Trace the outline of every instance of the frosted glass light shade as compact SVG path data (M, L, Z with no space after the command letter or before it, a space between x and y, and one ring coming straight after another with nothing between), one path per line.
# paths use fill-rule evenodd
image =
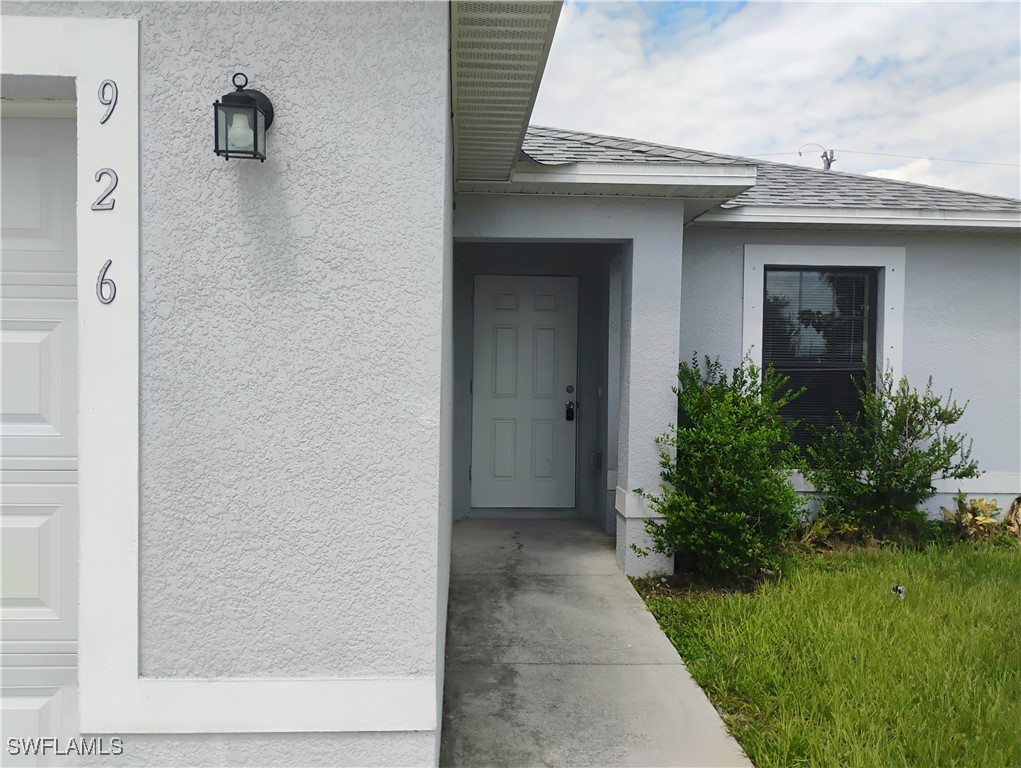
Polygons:
M225 158L256 159L262 161L266 160L266 131L273 119L273 108L267 97L257 91L239 88L237 91L224 95L221 100L214 103L214 153Z

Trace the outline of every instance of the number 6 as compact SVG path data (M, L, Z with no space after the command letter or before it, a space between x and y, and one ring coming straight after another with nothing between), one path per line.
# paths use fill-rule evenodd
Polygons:
M113 280L105 276L108 269L112 265L112 260L108 259L100 271L97 280L96 290L99 301L103 304L107 305L113 302L116 296L116 286Z

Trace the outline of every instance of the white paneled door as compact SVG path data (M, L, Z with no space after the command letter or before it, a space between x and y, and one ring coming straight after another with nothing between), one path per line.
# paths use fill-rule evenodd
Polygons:
M0 632L3 654L2 706L4 764L47 764L54 756L8 754L9 738L68 737L76 732L77 545L77 407L75 193L76 136L74 119L3 118L0 122L2 134L2 262L0 266L0 387L0 529L2 549L2 578L0 582Z
M569 277L477 275L474 284L474 348L472 390L473 413L472 426L471 505L477 508L570 508L575 506L576 434L579 417L577 382L577 278Z

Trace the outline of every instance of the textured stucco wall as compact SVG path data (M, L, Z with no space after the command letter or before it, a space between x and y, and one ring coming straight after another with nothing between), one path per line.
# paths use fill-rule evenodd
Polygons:
M4 3L4 14L135 18L140 19L142 112L141 459L141 671L144 676L431 677L437 674L438 513L440 505L441 334L445 258L449 264L448 8L443 3L33 3ZM226 162L212 154L212 101L228 91L234 71L244 71L276 107L266 163ZM394 746L354 762L429 762L435 735L375 735ZM312 753L289 756L281 739L268 761L309 763ZM202 758L224 763L233 739L252 748L252 737L216 737L226 751ZM151 762L171 761L158 739ZM406 757L420 741L428 750Z
M904 348L904 373L920 388L930 374L936 391L944 394L951 388L959 402L970 401L958 427L974 439L973 455L984 472L1021 475L1021 283L1021 243L1018 238L985 239L961 237L932 237L908 242L906 270L906 294ZM998 487L1001 507L1021 491L1017 480L1011 488Z
M681 310L681 359L689 358L693 350L719 356L726 365L736 364L741 358L743 257L745 244L837 245L893 246L906 248L904 335L904 372L914 386L922 387L930 374L936 391L944 394L952 388L959 401L970 401L959 427L974 439L974 456L986 473L1021 473L1021 301L1021 254L1018 237L1006 235L762 231L690 229L686 231Z

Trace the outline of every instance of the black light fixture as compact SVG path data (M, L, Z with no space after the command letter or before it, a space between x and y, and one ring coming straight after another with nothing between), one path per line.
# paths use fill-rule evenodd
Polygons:
M249 78L243 73L235 73L232 80L236 90L221 97L220 101L214 102L214 152L226 160L232 158L266 160L265 134L273 121L274 111L270 100L261 92L246 88Z

